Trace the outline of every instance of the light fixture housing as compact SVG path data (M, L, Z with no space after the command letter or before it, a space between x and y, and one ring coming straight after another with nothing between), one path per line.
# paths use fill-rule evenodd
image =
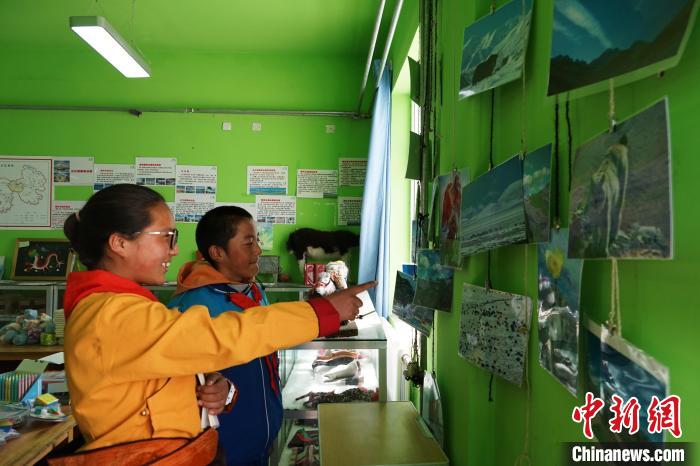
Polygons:
M116 31L104 17L98 16L70 16L70 28L127 78L145 78L150 77L150 70L145 60L134 50L128 44Z

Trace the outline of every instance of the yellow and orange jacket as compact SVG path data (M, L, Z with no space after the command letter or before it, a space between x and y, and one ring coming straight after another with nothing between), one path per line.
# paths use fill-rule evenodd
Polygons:
M213 319L205 306L193 306L184 314L162 304L146 289L135 283L106 271L97 270L85 272L75 272L69 275L64 303L66 322L64 348L67 379L72 402L72 412L86 441L85 450L136 440L171 437L195 437L200 431L200 414L195 393L195 374L215 371L251 360L269 353L337 332L339 328L339 316L328 300L315 298L307 302L280 303L265 307L254 307L242 312L225 312Z

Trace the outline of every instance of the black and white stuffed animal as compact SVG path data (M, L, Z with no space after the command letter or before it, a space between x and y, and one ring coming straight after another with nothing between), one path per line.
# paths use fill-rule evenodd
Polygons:
M322 231L309 228L301 228L291 233L287 242L287 249L294 255L298 262L302 274L306 257L321 260L326 260L340 258L347 263L347 256L351 248L359 246L359 235L352 232L342 230L330 231Z

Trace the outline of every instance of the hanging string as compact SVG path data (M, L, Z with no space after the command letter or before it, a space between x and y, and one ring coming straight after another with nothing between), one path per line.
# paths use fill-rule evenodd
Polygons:
M526 134L527 110L526 78L526 64L527 50L523 50L522 79L522 94L521 117L521 152L520 156L522 160L527 153ZM523 34L522 39L523 46L525 47L527 43L527 35L529 31L529 28L522 27ZM525 0L521 0L521 17L524 22L525 19Z
M619 336L622 336L621 312L619 290L619 277L617 259L612 257L611 262L611 300L609 316L606 324L610 332Z
M615 98L614 83L614 79L610 77L609 82L609 111L608 115L609 119L609 131L610 133L614 132L616 127L615 114Z
M523 451L515 460L515 466L519 466L530 465L531 463L529 456L530 417L531 411L531 394L529 380L529 356L526 354L524 358L524 367L525 401L525 433ZM528 253L529 245L525 244L525 263L523 276L525 295L527 295L528 282ZM527 353L529 353L529 338L527 344Z
M554 161L553 178L552 176L554 187L554 199L553 199L555 208L554 225L558 231L560 228L560 210L559 189L560 171L559 146L560 148L559 139L559 96L556 94L555 99L554 138Z
M568 160L568 192L571 193L571 188L573 172L572 135L572 130L570 114L570 97L569 93L567 93L565 113L566 117L567 132L568 140L568 150L567 154Z
M489 402L493 402L494 400L492 396L493 384L494 379L494 375L495 374L491 373L489 384L488 399Z
M490 14L492 14L495 12L497 5L496 7L496 2L497 1L493 0L490 5Z
M490 113L490 119L489 154L489 171L493 168L494 164L493 160L494 138L494 125L495 103L495 89L492 89L490 99L491 104Z
M452 57L452 68L451 72L452 78L452 87L451 92L453 96L452 103L452 118L451 139L452 163L453 169L457 169L456 160L456 144L455 135L456 115L456 111L458 99L459 91L456 86L455 76L456 66L455 59L455 55L453 52Z
M432 323L431 340L431 344L432 348L431 353L431 370L434 378L436 379L436 349L435 345L436 339L436 329L435 320L434 318Z

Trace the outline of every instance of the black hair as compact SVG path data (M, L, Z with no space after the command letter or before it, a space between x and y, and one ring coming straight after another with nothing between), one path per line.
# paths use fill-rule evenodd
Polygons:
M244 209L236 206L219 206L205 213L197 225L195 234L197 246L199 251L202 255L211 265L216 266L209 253L210 246L215 245L226 249L228 241L236 235L238 226L240 222L246 219L252 220L252 215Z
M128 236L141 231L151 223L150 209L154 206L160 204L167 205L163 197L158 193L147 187L131 184L117 184L103 189L92 195L83 208L76 214L71 214L65 221L63 230L72 247L77 253L81 262L90 270L95 269L103 258L108 240L111 234L118 233Z

